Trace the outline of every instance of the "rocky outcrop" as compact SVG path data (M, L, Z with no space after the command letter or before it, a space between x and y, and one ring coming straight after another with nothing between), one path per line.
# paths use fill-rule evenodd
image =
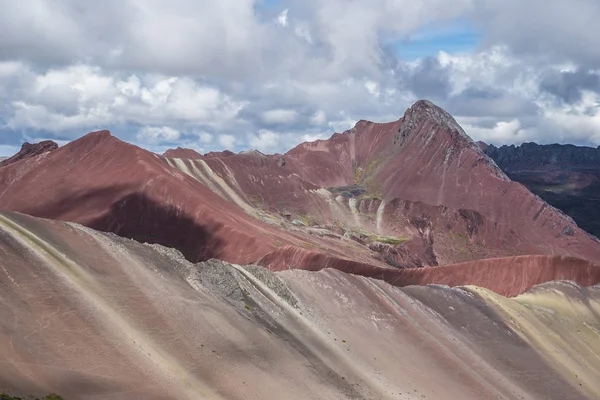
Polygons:
M44 141L34 144L24 143L21 149L18 153L11 157L0 161L0 167L2 167L27 159L49 152L56 150L58 146L55 142L51 141Z

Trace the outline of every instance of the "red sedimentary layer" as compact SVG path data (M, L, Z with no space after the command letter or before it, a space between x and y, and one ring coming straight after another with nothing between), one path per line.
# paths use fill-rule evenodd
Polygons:
M363 263L337 258L326 254L295 248L280 249L262 258L258 264L274 270L285 270L287 265L306 265L309 270L317 270L331 268L354 274L383 280L395 286L401 286L435 284L447 285L453 287L458 286L473 285L486 288L508 297L519 295L532 287L546 282L558 280L574 281L583 286L590 286L600 283L600 267L585 260L570 257L534 255L488 259L438 267L399 269L382 268Z

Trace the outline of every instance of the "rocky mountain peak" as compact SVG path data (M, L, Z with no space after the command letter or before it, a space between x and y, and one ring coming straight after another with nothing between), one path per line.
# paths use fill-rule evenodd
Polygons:
M457 133L469 142L474 144L473 140L468 136L462 128L451 115L441 108L428 100L419 100L405 112L403 120L405 128L412 128L417 125L427 122L432 123L447 131Z
M464 149L468 149L476 153L481 160L488 164L495 175L504 180L510 180L496 164L484 151L481 146L470 137L467 134L450 114L430 101L426 100L419 100L405 112L399 132L395 137L395 142L401 146L413 135L422 135L422 142L426 145L432 143L433 137L442 133L450 136L450 143L447 152L461 151Z

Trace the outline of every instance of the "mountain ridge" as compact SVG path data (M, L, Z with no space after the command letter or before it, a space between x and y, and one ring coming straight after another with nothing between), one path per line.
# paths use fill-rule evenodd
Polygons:
M270 400L315 398L333 400L343 398L400 400L433 399L458 400L482 398L572 400L597 398L600 393L597 382L600 337L596 334L600 293L597 287L584 288L572 282L551 282L536 286L518 297L507 298L473 285L450 288L441 284L398 288L378 280L326 268L318 272L295 270L275 272L256 266L240 266L213 259L193 265L173 249L141 243L74 224L0 211L0 246L2 278L0 282L0 348L3 366L0 370L1 389L24 397L58 393L67 398L107 397L124 400L134 397L152 400L181 399L265 399Z
M360 121L354 128L322 141L303 143L283 155L266 155L257 152L215 153L198 159L172 158L158 155L121 141L106 131L93 132L31 163L9 165L0 171L0 210L21 212L40 217L70 221L138 240L177 248L194 262L215 258L242 264L258 262L273 269L284 268L320 269L332 264L345 271L354 262L367 274L376 274L379 268L392 271L403 268L449 265L481 259L525 255L570 256L596 262L600 257L600 243L594 241L567 218L518 184L509 181L446 112L429 102L418 102L401 119L387 123Z

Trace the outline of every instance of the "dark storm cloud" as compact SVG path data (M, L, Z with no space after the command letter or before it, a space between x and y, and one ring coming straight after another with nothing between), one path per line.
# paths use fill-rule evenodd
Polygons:
M596 0L481 0L474 3L470 15L483 34L484 44L503 44L520 57L539 64L550 62L572 62L585 67L600 67L600 54L597 50L600 33L600 3Z
M447 101L447 108L450 113L462 116L475 117L480 117L493 116L497 118L515 118L539 114L539 107L531 101L492 87L469 87L456 96L451 97Z
M413 92L418 98L427 98L437 100L446 99L451 90L450 77L450 71L445 67L441 66L438 58L426 57L419 63L417 67L411 70L408 74L404 75L405 81L404 86Z
M565 103L574 103L582 100L582 90L590 90L600 94L600 76L598 72L580 69L574 71L568 71L564 72L554 71L544 75L540 83L540 89L556 97Z

